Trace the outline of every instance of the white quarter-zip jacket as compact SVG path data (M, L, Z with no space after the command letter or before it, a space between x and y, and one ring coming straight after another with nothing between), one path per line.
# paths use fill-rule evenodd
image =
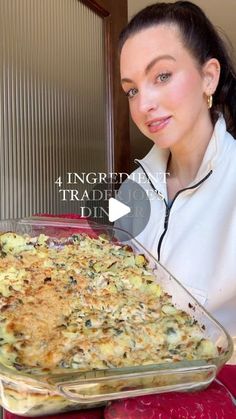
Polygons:
M178 192L169 207L167 203L167 190L165 180L165 174L170 150L159 149L155 144L144 159L137 161L139 167L131 176L131 180L148 178L149 182L139 183L146 191L150 197L151 209L151 215L146 228L135 238L161 262L228 331L232 336L236 336L236 141L226 130L226 123L221 115L215 125L214 131L195 179L188 187ZM132 220L124 217L118 221L116 225L132 233ZM121 191L126 187L124 182Z

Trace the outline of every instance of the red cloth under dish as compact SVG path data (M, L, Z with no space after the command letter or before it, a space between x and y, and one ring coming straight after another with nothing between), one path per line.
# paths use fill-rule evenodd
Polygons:
M104 409L102 408L98 408L96 409L83 410L81 411L64 413L60 414L54 414L54 415L38 417L38 419L42 418L43 419L103 419L104 417ZM25 417L17 415L10 413L5 410L4 409L3 418L4 419L25 419Z
M236 365L225 365L221 370L218 375L217 378L222 384L224 384L234 397L236 398Z
M44 217L60 218L73 219L79 219L84 218L86 217L82 217L78 214L71 213L59 214L58 215L52 214L44 213L42 214L36 214L33 216Z
M156 395L144 396L115 401L105 408L104 419L236 419L236 407L233 403L230 395L226 388L214 381L206 390L188 393L180 392L167 393ZM236 390L236 379L234 382L234 390ZM234 367L234 376L236 371Z

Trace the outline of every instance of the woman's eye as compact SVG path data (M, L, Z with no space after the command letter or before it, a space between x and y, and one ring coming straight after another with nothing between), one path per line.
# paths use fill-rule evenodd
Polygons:
M137 94L138 90L134 88L131 89L126 92L126 97L127 95L128 99L131 99Z
M156 78L157 81L164 82L168 81L171 75L171 73L163 73L159 74Z

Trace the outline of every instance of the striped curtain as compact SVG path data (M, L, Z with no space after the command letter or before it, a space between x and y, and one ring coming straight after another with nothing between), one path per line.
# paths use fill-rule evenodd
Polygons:
M104 49L104 26L101 18L78 0L0 0L0 182L1 188L0 219L23 217L38 213L52 213L79 212L79 200L69 191L76 190L78 199L81 195L85 186L80 183L69 183L69 173L84 173L106 171L109 165L108 157L106 123L106 91Z

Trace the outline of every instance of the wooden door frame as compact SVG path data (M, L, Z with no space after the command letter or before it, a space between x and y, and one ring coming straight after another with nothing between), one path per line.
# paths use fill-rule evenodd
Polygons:
M109 140L108 145L108 156L109 166L108 171L123 172L130 173L131 162L130 161L130 147L129 124L129 113L127 100L121 88L120 81L118 47L118 39L120 31L127 23L127 0L79 0L104 19L105 31L105 50L106 72L106 85L107 87L106 102L107 117L106 126L107 135Z

